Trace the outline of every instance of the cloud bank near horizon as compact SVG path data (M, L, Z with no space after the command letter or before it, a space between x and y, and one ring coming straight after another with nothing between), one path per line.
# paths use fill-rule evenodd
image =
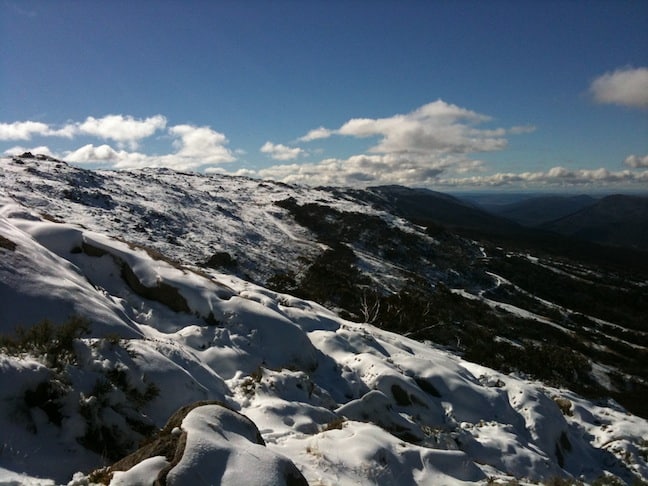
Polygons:
M186 124L170 125L166 117L160 114L139 119L129 115L112 114L99 118L89 116L81 122L70 122L57 126L35 121L0 123L0 141L22 142L55 137L73 142L81 138L96 138L100 143L85 143L79 147L55 153L44 143L28 149L19 144L5 151L5 155L13 155L28 151L49 155L80 165L87 164L116 169L155 167L250 176L309 185L359 186L390 184L425 187L464 188L511 187L557 188L590 185L639 185L648 181L648 155L629 154L622 162L618 171L601 168L568 169L560 166L537 172L489 172L487 165L476 154L506 150L510 137L532 133L537 129L531 125L491 128L492 117L438 99L407 113L381 118L353 118L334 128L319 127L309 131L290 145L266 141L259 149L260 153L279 163L256 169L237 167L230 169L223 168L239 160L247 151L228 148L229 141L225 135L209 127ZM592 85L602 97L596 101L618 103L614 99L641 105L643 99L633 91L637 83L634 73L629 81L617 72L599 77ZM367 148L363 152L340 158L329 157L316 161L303 161L320 150L307 150L294 144L310 144L335 137L367 140ZM148 154L143 147L147 139L153 137L171 141L171 150L165 154Z

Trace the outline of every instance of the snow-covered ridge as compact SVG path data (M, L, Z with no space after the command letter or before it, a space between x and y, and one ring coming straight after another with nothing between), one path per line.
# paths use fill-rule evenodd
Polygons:
M316 202L342 210L378 214L371 206L351 198L333 197L329 191L303 188L239 177L202 175L176 172L165 169L146 169L126 172L112 171L89 171L74 168L60 161L46 159L15 158L2 160L1 185L12 198L47 216L113 235L127 235L129 241L154 247L168 257L187 263L203 262L216 252L227 251L236 259L239 269L261 283L275 270L297 270L299 256L309 256L320 251L319 246L313 244L311 235L298 225L284 223L286 213L272 203L292 197L300 203ZM282 248L281 253L263 251L267 248ZM388 214L381 214L387 218L394 218Z
M0 194L0 333L11 333L16 325L32 325L46 318L58 324L80 314L90 320L91 332L75 342L76 361L61 369L47 369L41 356L0 352L0 484L66 484L77 471L86 473L105 464L107 455L87 446L102 439L94 432L104 426L116 432L122 442L112 445L134 450L148 425L160 429L178 408L201 400L217 400L249 418L260 432L266 447L261 451L235 416L218 409L201 407L186 417L176 433L187 433L186 455L168 473L169 484L193 484L192 471L215 475L207 482L263 485L263 478L281 478L272 475L291 461L310 484L486 484L492 478L544 481L557 477L579 478L589 483L604 474L613 474L627 482L647 477L648 422L613 404L594 404L565 389L556 389L468 362L430 343L421 343L368 325L349 322L314 302L275 292L221 271L203 268L198 274L191 258L203 259L205 254L171 253L176 263L154 258L140 247L115 239L113 232L123 224L121 240L128 240L131 221L113 221L110 231L102 231L99 221L88 206L88 215L42 197L43 192L30 194L26 186L48 178L22 179L20 165L4 172L4 178L14 178L11 187L25 186L24 192L8 194L4 185ZM131 470L113 474L113 484L135 484L171 463L163 456L154 456ZM93 184L108 188L121 174L100 175L78 172L62 164L58 170L96 179ZM186 308L170 306L164 297L155 299L155 289L170 288L185 302ZM41 383L58 383L51 403L33 398ZM234 236L252 230L242 223L238 230L234 218L218 220L218 225L232 224ZM294 227L258 236L284 234L287 238L299 238ZM178 232L189 243L191 217ZM178 203L176 211L191 213L190 202ZM59 194L58 179L52 178L49 194ZM76 474L73 484L88 483L84 474ZM140 286L128 282L126 267L138 280ZM248 181L252 200L259 181ZM161 180L174 175L162 172L151 176ZM204 466L215 462L223 466L215 469Z

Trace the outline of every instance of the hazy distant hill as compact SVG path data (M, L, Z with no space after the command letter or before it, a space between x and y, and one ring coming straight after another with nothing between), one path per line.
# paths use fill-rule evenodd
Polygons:
M387 202L400 214L408 219L425 225L432 222L452 228L457 228L486 231L505 232L515 231L519 228L517 224L495 215L489 213L465 201L450 195L425 189L416 189L392 185L390 186L381 186L369 188L369 191Z
M537 226L572 214L596 203L596 199L587 195L568 196L553 195L543 196L534 197L513 203L503 204L490 204L486 201L479 204L490 212L499 216L504 217L526 226Z
M542 225L543 228L563 234L603 244L648 249L648 197L621 195L614 195L605 197L594 204L575 213Z

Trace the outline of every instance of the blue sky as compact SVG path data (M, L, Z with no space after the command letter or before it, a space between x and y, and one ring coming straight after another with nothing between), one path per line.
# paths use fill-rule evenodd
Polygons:
M394 183L444 190L477 189L623 190L648 188L648 2L644 1L335 1L54 1L0 0L0 153L7 155L25 150L47 153L85 167L124 168L159 166L206 172L225 172L308 184L367 185Z

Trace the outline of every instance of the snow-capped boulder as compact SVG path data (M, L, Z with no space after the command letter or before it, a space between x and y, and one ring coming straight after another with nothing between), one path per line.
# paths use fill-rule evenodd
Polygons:
M156 439L107 469L99 470L90 477L94 480L111 478L110 485L147 484L165 484L172 486L203 484L238 485L265 485L269 484L299 486L308 484L303 476L289 459L267 449L255 424L245 416L216 401L203 401L183 407L174 414Z

